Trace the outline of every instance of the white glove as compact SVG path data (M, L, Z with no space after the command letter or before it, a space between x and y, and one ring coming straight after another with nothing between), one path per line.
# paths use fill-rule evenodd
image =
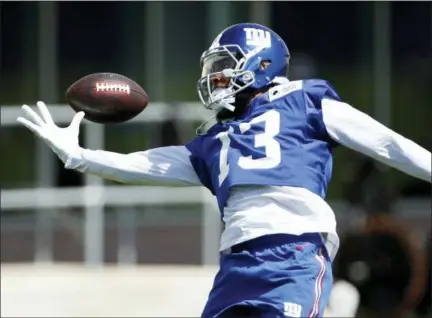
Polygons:
M78 134L79 136L79 126L84 116L84 112L79 112L74 116L70 125L66 128L61 128L56 126L48 109L44 102L40 101L37 104L39 114L27 105L23 105L22 108L26 114L27 119L22 117L18 117L17 121L29 129L48 144L65 164L69 156L74 155L79 155L82 149L79 145Z

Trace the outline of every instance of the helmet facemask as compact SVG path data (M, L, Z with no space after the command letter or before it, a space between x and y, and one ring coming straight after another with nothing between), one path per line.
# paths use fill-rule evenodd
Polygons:
M245 66L250 58L261 50L254 50L247 54L237 45L225 45L212 48L204 53L201 59L202 71L202 75L197 84L197 90L201 101L206 108L218 112L223 109L234 111L236 95L240 92L251 86L255 83L255 75L253 71L245 70ZM227 84L222 87L215 86L214 79L223 78L228 80Z

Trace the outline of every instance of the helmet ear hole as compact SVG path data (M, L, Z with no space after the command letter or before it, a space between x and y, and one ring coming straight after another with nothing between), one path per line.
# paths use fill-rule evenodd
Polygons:
M261 60L260 66L260 70L262 71L268 68L271 63L271 60L263 60L262 62Z

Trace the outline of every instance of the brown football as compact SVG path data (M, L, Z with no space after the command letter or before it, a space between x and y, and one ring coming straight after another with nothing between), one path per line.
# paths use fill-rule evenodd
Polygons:
M136 116L145 109L148 104L148 97L145 91L134 81L122 75L111 73L94 73L81 78L69 87L66 93L66 98L68 103L76 112L83 111L85 114L85 118L93 122L105 124L126 122Z

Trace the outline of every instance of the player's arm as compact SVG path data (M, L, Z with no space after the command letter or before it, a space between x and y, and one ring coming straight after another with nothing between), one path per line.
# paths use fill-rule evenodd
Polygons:
M74 154L69 155L64 165L66 169L74 169L84 173L94 174L103 178L120 182L132 184L146 184L172 186L193 186L201 184L190 162L190 151L184 146L168 146L128 154L123 154L101 150L96 150L82 149Z
M431 152L427 150L410 140L398 134L366 114L345 103L330 99L322 99L322 108L323 120L329 135L332 139L345 146L371 157L397 169L415 177L431 182Z
M46 142L65 164L66 169L75 169L81 172L93 174L108 179L130 184L145 184L149 183L155 185L185 186L202 185L199 180L190 161L190 152L185 146L178 146L164 147L128 154L122 154L100 150L91 150L81 148L78 143L79 125L84 116L84 112L77 113L68 128L61 128L56 126L44 102L37 102L38 113L25 104L23 108L26 118L20 116L17 120Z

